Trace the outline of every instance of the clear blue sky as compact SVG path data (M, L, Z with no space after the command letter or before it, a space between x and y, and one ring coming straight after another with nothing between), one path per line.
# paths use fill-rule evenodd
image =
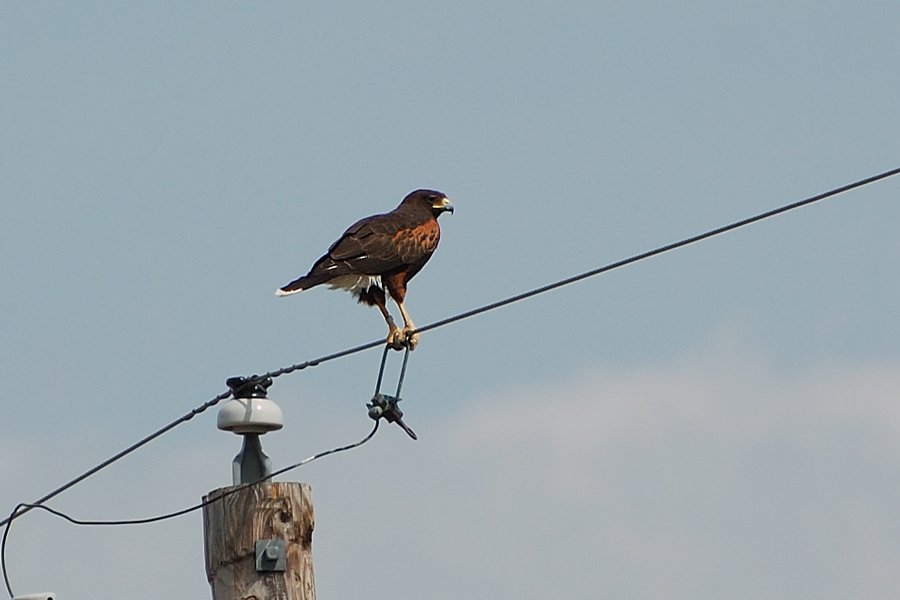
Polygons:
M301 274L357 218L391 209L410 191L423 186L446 192L458 210L442 219L442 247L410 287L408 309L421 325L900 165L900 4L865 2L268 3L2 3L0 9L0 387L6 392L0 428L0 513L41 495L220 392L227 377L266 371L380 338L386 331L378 311L357 306L347 294L318 289L281 300L273 290ZM288 477L312 484L317 518L314 546L318 598L665 598L896 598L900 590L900 408L899 182L898 178L422 336L404 390L404 410L420 441L389 427L360 450L319 461ZM9 540L10 577L17 593L54 589L61 598L206 598L200 515L142 528L84 529L34 513L16 523ZM212 410L50 503L83 518L145 517L187 506L227 483L239 439L216 430ZM276 467L363 437L379 355L372 351L279 379L269 392L285 411L286 428L262 440Z

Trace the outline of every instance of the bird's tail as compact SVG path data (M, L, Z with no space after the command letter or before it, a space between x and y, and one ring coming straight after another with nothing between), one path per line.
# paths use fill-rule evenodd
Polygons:
M308 276L304 276L276 290L276 296L286 296L300 292L312 286L308 280Z
M326 282L333 278L333 272L322 272L318 271L314 268L311 272L276 290L276 296L285 296L294 294L311 288Z
M326 283L331 283L346 275L354 275L357 280L361 275L355 271L344 261L336 262L327 254L318 260L307 274L276 290L276 296L286 296ZM339 284L331 287L345 287Z

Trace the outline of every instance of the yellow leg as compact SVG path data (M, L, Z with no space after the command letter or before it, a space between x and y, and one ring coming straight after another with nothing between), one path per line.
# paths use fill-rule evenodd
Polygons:
M404 336L393 320L392 316L386 307L383 296L376 295L373 300L382 314L389 328L389 333L386 339L386 344L397 350L402 349Z
M410 350L414 350L418 343L418 334L414 333L416 327L406 310L402 302L397 302L404 321L404 327L401 333L401 335L409 345Z

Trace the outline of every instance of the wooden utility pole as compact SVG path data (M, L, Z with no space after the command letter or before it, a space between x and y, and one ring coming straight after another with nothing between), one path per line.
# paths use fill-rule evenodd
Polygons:
M307 484L284 482L264 482L240 490L203 508L207 578L212 588L213 600L315 600L311 542L314 524L311 490ZM227 487L210 492L203 500L213 500L235 488Z

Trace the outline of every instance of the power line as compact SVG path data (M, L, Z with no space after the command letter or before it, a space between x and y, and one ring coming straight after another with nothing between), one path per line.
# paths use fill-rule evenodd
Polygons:
M154 523L182 516L201 509L247 488L257 485L277 476L329 455L353 449L361 446L373 438L379 427L380 419L376 419L374 427L368 435L361 440L357 442L318 453L296 463L273 472L253 482L237 485L215 497L184 509L162 515L140 519L116 520L87 520L77 519L67 514L39 503L17 505L7 520L7 525L0 541L0 569L7 590L11 598L14 597L7 572L6 557L7 540L13 521L31 509L41 509L76 525L91 526L116 526L137 525Z
M32 510L36 505L40 505L56 496L138 449L184 422L205 411L231 395L230 391L217 396L174 421L163 427L110 458L82 474L30 504L23 504L24 508L21 514ZM7 524L11 518L0 521L0 526Z
M740 220L724 226L620 260L550 284L443 319L417 329L416 334L431 330L536 296L627 265L692 244L763 220L846 192L890 177L900 173L900 167L832 190L827 192Z
M900 167L898 167L799 201L782 206L682 240L557 281L426 325L417 329L414 333L423 333L557 289L606 272L680 248L778 215L900 174ZM22 514L45 502L136 450L182 423L205 411L230 396L231 392L225 392L207 402L69 482L22 509ZM328 362L383 345L385 340L377 340L312 360L271 371L263 375L274 378ZM0 526L6 525L10 519L0 520Z

